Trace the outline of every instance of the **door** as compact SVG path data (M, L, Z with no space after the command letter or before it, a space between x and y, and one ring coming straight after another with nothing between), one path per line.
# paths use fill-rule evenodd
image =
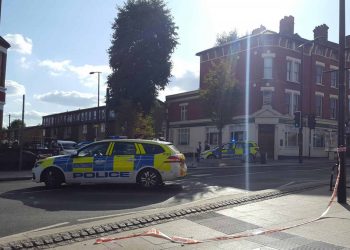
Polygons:
M265 124L261 124L259 125L258 136L258 140L261 154L267 153L267 157L272 159L274 158L274 154L275 134L275 125Z
M114 145L111 156L113 157L113 176L111 176L111 181L116 182L123 183L130 182L134 177L135 169L138 165L139 157L135 143L131 142L116 141Z
M232 158L234 156L233 145L230 143L226 144L224 144L222 148L222 158Z
M95 143L86 147L81 150L79 150L77 155L72 157L72 165L71 178L72 182L92 183L105 181L106 176L105 175L105 169L107 161L108 155L107 155L110 142L101 142L99 143Z

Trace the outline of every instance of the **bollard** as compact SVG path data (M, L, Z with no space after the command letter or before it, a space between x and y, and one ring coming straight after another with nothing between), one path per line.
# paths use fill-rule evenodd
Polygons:
M262 152L260 156L260 163L262 164L266 164L267 154L266 152Z

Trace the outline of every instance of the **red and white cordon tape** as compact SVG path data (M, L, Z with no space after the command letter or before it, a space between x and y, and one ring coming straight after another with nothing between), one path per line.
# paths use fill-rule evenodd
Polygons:
M340 166L338 163L338 173L334 189L330 200L326 209L319 217L297 224L280 228L272 229L260 229L252 231L247 231L242 233L224 236L221 236L202 240L198 240L194 239L181 237L177 236L173 236L171 237L163 233L156 229L151 229L147 231L140 233L117 237L100 238L96 239L95 244L107 243L108 242L125 239L139 237L147 236L165 239L174 243L185 244L195 244L207 242L234 239L244 238L254 236L268 234L276 232L279 232L304 225L320 220L325 217L329 210L336 196L338 187L340 172ZM345 152L347 147L339 147L337 150L338 156L339 158L339 152Z

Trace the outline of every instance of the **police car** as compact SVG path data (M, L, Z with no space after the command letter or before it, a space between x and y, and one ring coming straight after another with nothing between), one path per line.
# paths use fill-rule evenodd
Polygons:
M224 143L222 147L221 154L222 158L231 158L244 160L246 155L245 150L247 145L249 148L249 154L248 156L249 162L253 162L257 159L256 158L260 156L259 152L259 148L256 142L252 141L248 141L248 146L247 144L246 146L247 142L239 141L232 141L230 142L225 144ZM219 149L220 148L216 147L214 149L203 151L200 156L203 159L214 159L219 157Z
M186 176L187 172L187 168L184 155L179 152L174 145L169 142L148 140L132 139L115 139L111 140L105 140L93 143L81 148L73 155L65 155L50 157L36 162L32 172L34 182L44 182L48 188L58 187L63 183L71 184L90 183L136 183L144 187L154 187L161 184L166 181Z

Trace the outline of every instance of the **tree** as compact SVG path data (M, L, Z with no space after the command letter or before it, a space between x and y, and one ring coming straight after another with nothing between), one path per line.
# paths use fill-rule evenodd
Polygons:
M9 129L18 129L22 127L23 124L23 127L26 127L26 124L21 122L23 121L20 119L16 119L14 120L10 123Z
M218 46L231 42L237 39L238 39L237 31L235 30L231 31L227 33L225 32L218 34L217 35L216 40L216 44L214 45Z
M111 91L111 103L116 111L117 115L125 105L129 105L128 109L134 109L136 113L128 113L135 116L132 120L136 120L137 112L146 115L150 113L158 95L158 91L163 89L169 82L172 67L171 56L178 42L175 24L169 10L163 0L128 0L124 6L118 8L118 14L112 26L114 33L112 39L112 44L108 51L109 55L109 62L112 72L108 78L108 85Z
M200 96L202 103L203 108L216 126L218 130L218 140L219 148L222 149L222 131L223 127L231 122L233 116L241 95L241 91L238 85L235 76L235 72L234 70L236 63L222 60L216 63L212 62L212 67L207 74L204 79L207 88L200 91ZM221 159L221 150L219 150L219 156Z

